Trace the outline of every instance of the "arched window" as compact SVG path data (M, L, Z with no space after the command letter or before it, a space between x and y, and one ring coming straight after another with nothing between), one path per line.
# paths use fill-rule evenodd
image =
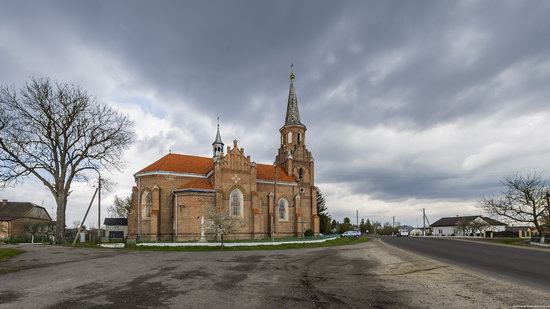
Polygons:
M145 218L149 218L151 215L152 199L152 195L149 191L145 191L142 196L142 203L143 215Z
M303 168L300 168L299 171L299 180L303 180L304 172Z
M288 219L288 202L286 199L282 198L281 198L278 203L278 207L279 219L281 221L287 221Z
M281 145L284 144L284 134L282 134L281 137Z
M301 141L301 133L297 133L297 143L300 143Z
M287 143L292 143L292 132L289 132L287 136L288 136L287 141Z
M230 197L230 212L232 216L242 216L243 204L243 196L240 190L236 189L231 192Z

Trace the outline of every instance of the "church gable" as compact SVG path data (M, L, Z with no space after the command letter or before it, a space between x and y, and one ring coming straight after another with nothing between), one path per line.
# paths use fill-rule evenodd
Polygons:
M227 149L227 155L223 156L221 160L222 168L226 169L227 168L236 171L249 172L251 168L255 166L255 162L251 162L250 156L245 157L244 152L244 148L239 149L237 144L237 140L234 140L234 147L232 148L228 146Z

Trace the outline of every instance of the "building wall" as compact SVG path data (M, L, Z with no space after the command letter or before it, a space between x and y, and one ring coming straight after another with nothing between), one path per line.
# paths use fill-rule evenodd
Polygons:
M215 205L225 211L230 212L230 195L233 190L239 189L243 195L243 208L242 212L243 226L227 238L265 238L271 235L272 228L276 237L289 236L302 236L306 229L311 229L318 235L319 228L316 210L316 193L313 183L312 163L299 162L298 166L305 166L304 179L291 185L278 183L275 189L273 183L256 182L256 165L244 152L244 148L238 148L235 140L233 147L227 147L227 154L223 154L214 161L212 174L210 178L213 185L213 190L185 190L179 190L185 183L194 178L171 175L150 175L138 177L132 196L133 213L129 216L128 230L130 238L145 240L191 240L200 238L200 218L206 215L207 206ZM288 220L279 220L277 203L282 197L288 201ZM153 195L151 218L145 218L143 195L147 191ZM300 156L311 156L302 145L303 151ZM298 168L292 173L299 173ZM273 216L273 227L270 221Z
M10 225L9 221L0 221L0 239L7 238L9 235L9 225Z
M105 228L105 238L109 239L109 232L112 231L121 231L124 233L123 238L125 238L128 234L128 226L124 225L106 225Z
M440 236L452 236L453 234L456 236L461 236L465 235L463 233L458 226L445 226L443 227L433 227L433 235ZM505 226L489 226L486 228L482 230L485 231L489 231L498 232L503 231L505 230Z
M49 220L30 218L19 218L9 221L2 221L4 229L0 229L0 235L4 234L5 236L0 236L0 238L5 237L22 237L28 235L27 224L41 224L45 225L34 235L40 235L45 234L47 230L45 226L52 222ZM7 231L3 233L2 231Z

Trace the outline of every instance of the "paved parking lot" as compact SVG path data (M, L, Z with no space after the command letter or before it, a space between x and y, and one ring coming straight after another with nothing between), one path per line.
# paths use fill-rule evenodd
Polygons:
M166 252L144 251L126 251L40 246L24 246L25 253L6 262L0 263L0 267L18 267L19 271L0 275L0 308L146 308L211 308L215 307L234 308L324 308L339 307L409 308L442 307L450 308L477 307L499 308L520 304L531 304L534 298L539 303L550 304L547 294L503 283L434 261L406 253L388 246L377 240L357 245L338 247L292 250L263 251Z

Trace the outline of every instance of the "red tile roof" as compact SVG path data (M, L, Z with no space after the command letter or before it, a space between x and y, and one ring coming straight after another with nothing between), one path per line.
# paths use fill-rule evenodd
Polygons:
M185 183L177 189L213 189L213 184L211 183L209 179L201 178L195 178Z
M262 164L258 164L256 165L257 171L257 179L273 181L275 180L275 169L272 165ZM288 175L284 169L278 165L277 170L277 181L291 182L295 182L294 178Z
M201 174L206 175L213 167L213 160L214 159L210 158L171 153L166 155L150 165L139 171L138 173L150 172L159 171L163 171L181 173L186 173Z
M141 173L161 171L180 173L188 173L206 175L213 167L213 159L211 158L170 153L166 155L150 165L139 171L138 174ZM257 179L272 181L275 181L275 170L272 165L264 164L257 164ZM295 182L295 179L291 176L289 176L283 168L279 166L277 172L277 180L284 182ZM206 182L190 184L191 185L195 185L200 187L184 187L186 188L208 189L212 189L212 185L207 179L199 179ZM210 183L208 188L205 187L207 182ZM184 186L188 184L187 182Z

